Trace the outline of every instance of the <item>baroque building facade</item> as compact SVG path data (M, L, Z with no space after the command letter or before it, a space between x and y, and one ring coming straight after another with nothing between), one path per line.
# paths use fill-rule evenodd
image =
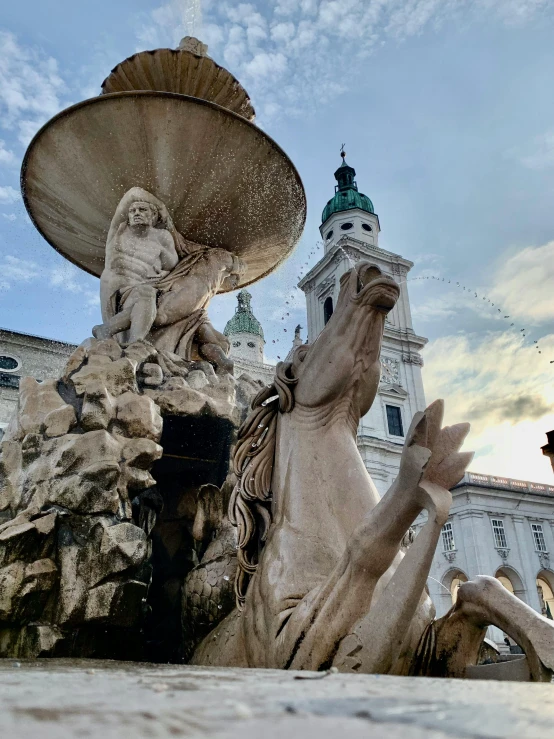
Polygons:
M554 484L550 485L468 472L460 483L452 490L453 502L448 520L443 529L431 569L428 587L439 617L447 612L455 600L459 585L477 575L487 575L498 578L511 592L537 611L551 619L554 615ZM503 644L505 636L491 626L491 636L498 644ZM424 516L414 526L417 532L424 522Z

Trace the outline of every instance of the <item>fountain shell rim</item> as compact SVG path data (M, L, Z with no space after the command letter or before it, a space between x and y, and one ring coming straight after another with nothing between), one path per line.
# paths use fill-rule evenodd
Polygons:
M131 92L142 91L143 88L115 91L104 91L105 87L117 80L119 73L125 73L127 65L131 67L138 58L147 59L164 54L168 54L177 57L181 55L192 57L198 60L207 60L216 69L228 77L244 94L244 114L239 113L235 110L219 103L215 104L241 116L250 122L254 121L256 114L249 94L237 77L230 72L227 68L217 62L208 54L202 55L189 50L178 48L161 47L159 48L142 50L132 54L116 64L101 84L101 95L113 94L117 92ZM171 90L155 90L151 91L176 93ZM196 97L182 92L177 93L185 96Z
M292 160L274 139L248 119L235 112L208 100L171 92L132 90L122 92L106 93L81 101L62 110L42 125L32 138L24 154L20 175L20 185L22 197L28 216L40 235L63 257L80 269L96 277L100 276L102 270L95 270L88 267L59 247L45 232L35 216L27 191L26 180L30 157L41 136L57 122L77 111L88 106L119 98L155 98L184 100L219 111L253 130L259 136L267 141L287 163L298 187L302 200L301 206L297 211L302 214L298 227L299 235L287 250L267 270L251 279L241 279L235 288L220 291L229 292L255 283L272 273L291 255L299 241L305 226L307 215L306 195L302 180Z

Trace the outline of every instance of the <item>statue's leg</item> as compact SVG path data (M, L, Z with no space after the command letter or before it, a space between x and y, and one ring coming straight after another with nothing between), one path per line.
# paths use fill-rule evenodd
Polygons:
M176 281L171 290L161 294L158 302L157 311L154 323L155 327L163 327L172 325L186 318L194 312L197 308L197 303L191 300L190 291L185 288L178 288L179 281Z
M130 292L121 311L104 323L93 327L92 333L96 339L106 339L124 331L129 330L128 342L130 343L144 339L149 332L156 316L157 305L156 307L157 292L155 288L149 285L137 285Z
M204 323L199 328L196 336L198 341L199 349L199 354L218 368L222 369L232 375L234 368L234 362L228 358L220 344L215 331L209 323Z
M554 672L554 623L540 615L507 590L496 578L481 576L461 585L458 591L456 603L448 613L434 624L435 640L435 652L428 674L452 677L465 677L466 666L476 664L480 646L489 625L494 625L509 635L525 652L533 681L550 681Z
M131 318L128 339L129 343L144 340L150 331L155 320L157 311L157 292L155 288L149 285L137 285L132 291L126 302L126 307L129 306L131 313Z
M117 314L102 324L93 327L92 333L95 338L101 340L107 339L123 331L126 331L131 326L131 310L127 309Z

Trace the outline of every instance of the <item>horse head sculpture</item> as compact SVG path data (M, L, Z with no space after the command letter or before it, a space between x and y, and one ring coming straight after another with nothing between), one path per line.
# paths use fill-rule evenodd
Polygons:
M362 261L341 277L341 288L335 311L313 345L300 347L294 355L290 372L297 381L295 385L295 402L305 408L319 408L348 398L350 405L351 420L357 424L359 420L371 407L377 391L381 374L380 352L386 314L396 305L400 292L397 283L368 262Z

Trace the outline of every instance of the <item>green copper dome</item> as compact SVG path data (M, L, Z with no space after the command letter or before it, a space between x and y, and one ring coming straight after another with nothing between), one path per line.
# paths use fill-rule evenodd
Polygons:
M243 289L237 295L238 304L234 315L227 323L224 329L224 334L227 336L239 333L248 333L258 335L264 340L263 330L260 323L254 315L251 308L251 295L247 290Z
M354 169L347 164L344 157L344 152L340 152L343 157L343 161L341 165L334 174L338 184L335 188L335 196L329 200L324 209L322 215L322 224L335 213L345 211L351 209L358 208L374 215L374 207L372 201L365 195L359 192L356 182L354 178L356 173Z

